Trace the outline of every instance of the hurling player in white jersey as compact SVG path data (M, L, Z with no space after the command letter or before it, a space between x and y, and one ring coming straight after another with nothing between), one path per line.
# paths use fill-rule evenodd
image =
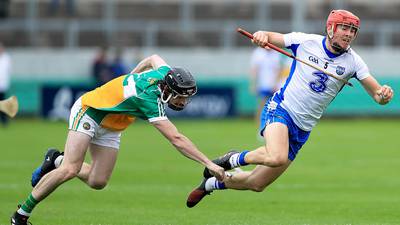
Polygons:
M239 172L225 178L221 183L205 169L204 178L200 185L189 194L187 201L187 207L193 207L205 196L214 190L223 189L250 190L260 192L280 176L289 166L302 146L307 140L311 131L329 104L345 85L343 81L337 80L304 64L293 61L290 74L282 88L274 94L264 107L260 123L260 133L264 136L266 144L252 151L232 151L213 161L218 165L222 166L226 170L250 164L257 164L253 171ZM253 42L260 46L265 46L269 42L281 48L285 47L291 49L294 55L328 71L346 80L354 78L360 82L368 94L379 104L384 105L391 101L394 92L388 85L380 85L374 77L370 75L367 65L355 51L350 48L350 44L357 36L360 25L360 19L351 12L344 10L333 10L329 14L326 25L326 36L293 32L287 34L265 31L259 31L253 34Z

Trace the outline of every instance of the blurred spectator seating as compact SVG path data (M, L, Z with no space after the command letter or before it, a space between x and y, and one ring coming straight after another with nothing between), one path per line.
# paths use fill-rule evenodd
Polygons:
M66 9L66 0L59 0L60 7L56 13L52 13L48 10L52 0L13 0L10 4L9 19L15 19L18 26L0 33L1 40L10 47L19 46L39 46L62 47L68 42L66 31L70 22L75 20L80 25L76 40L77 46L91 47L110 44L109 42L116 42L123 46L142 46L146 44L146 36L149 32L153 32L157 46L172 46L190 47L194 46L205 47L223 47L223 26L219 29L203 26L205 22L219 21L240 25L244 23L250 24L261 29L266 29L259 26L259 17L260 7L265 7L267 18L266 24L271 21L284 23L286 26L273 27L276 31L285 32L291 31L293 11L295 7L292 0L270 0L263 4L261 0L163 0L115 0L111 1L99 0L74 0L75 8L72 16ZM347 9L355 12L363 21L363 27L366 21L378 22L383 20L392 21L400 21L400 1L396 0L377 1L373 0L360 1L356 0L350 0L344 3ZM332 9L334 1L314 0L307 0L305 8L306 12L305 16L306 22L316 22L325 20L328 12ZM359 38L356 44L370 46L378 43L377 35L369 30L362 29L363 34ZM113 28L111 36L105 27L110 16L109 7L113 8L111 15L113 23L127 25L135 23L144 25L133 28L126 30ZM32 30L24 24L31 15L36 15L37 26L36 30ZM400 45L399 32L392 30L389 36L391 45ZM66 20L62 27L52 28L45 28L49 25L42 25L46 20L49 24ZM190 25L197 24L196 28L187 31L184 26L186 17L191 19ZM247 42L234 38L233 42L239 46L244 45L248 46ZM152 20L157 26L153 31L145 25ZM317 29L312 31L323 33L323 24ZM34 38L27 37L34 32ZM306 24L306 28L312 29L313 27ZM35 4L34 10L30 7Z

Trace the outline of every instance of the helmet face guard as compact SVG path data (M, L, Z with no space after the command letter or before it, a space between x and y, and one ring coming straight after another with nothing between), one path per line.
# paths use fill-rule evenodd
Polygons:
M329 26L331 26L327 33L328 33L329 38L331 38L332 39L338 27L339 26L343 26L347 27L347 29L353 30L355 34L354 36L354 40L357 37L359 29L359 27L351 23L352 24L344 23L333 23Z
M164 79L164 88L161 93L161 101L164 103L168 103L168 107L174 110L179 111L184 109L189 102L189 98L197 93L197 86L194 78L189 71L183 68L177 67L173 67L167 74ZM183 99L184 97L185 101L178 105L173 103L179 98Z

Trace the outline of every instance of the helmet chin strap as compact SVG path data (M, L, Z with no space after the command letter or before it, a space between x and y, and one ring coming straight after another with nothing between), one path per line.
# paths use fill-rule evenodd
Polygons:
M345 49L340 46L339 45L338 43L334 42L331 44L331 46L337 53L341 54L347 52L348 48L346 49Z
M167 104L168 104L168 107L176 111L180 111L184 109L184 107L181 107L171 104L169 101L172 99L173 95L172 93L169 93L167 98L165 100L165 91L163 91L161 92L161 96L160 98L162 103Z
M169 93L168 97L165 99L164 100L164 95L165 91L162 91L161 94L161 98L160 98L162 103L164 103L164 104L169 102L169 101L172 97L172 93Z

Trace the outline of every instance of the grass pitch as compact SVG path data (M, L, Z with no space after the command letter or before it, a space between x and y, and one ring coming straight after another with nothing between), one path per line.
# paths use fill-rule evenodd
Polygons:
M400 182L399 175L400 167L399 120L364 119L362 120L322 120L313 131L309 140L300 152L296 160L284 175L262 193L255 193L247 191L216 191L194 208L188 209L185 204L187 195L200 181L202 166L183 157L151 126L144 122L138 122L132 126L123 134L120 153L114 173L109 184L104 190L98 191L92 190L76 179L66 183L36 208L31 219L34 225L86 225L179 224L186 225L213 224L217 225L236 224L400 224ZM16 208L17 203L25 199L30 191L30 174L41 162L46 148L52 146L62 149L66 138L66 123L54 123L37 120L20 119L12 121L8 128L0 128L1 149L0 168L0 224L9 224L9 217ZM221 155L231 148L244 149L252 149L261 144L255 138L257 126L252 120L233 119L214 121L203 120L187 121L176 121L177 127L211 158Z

